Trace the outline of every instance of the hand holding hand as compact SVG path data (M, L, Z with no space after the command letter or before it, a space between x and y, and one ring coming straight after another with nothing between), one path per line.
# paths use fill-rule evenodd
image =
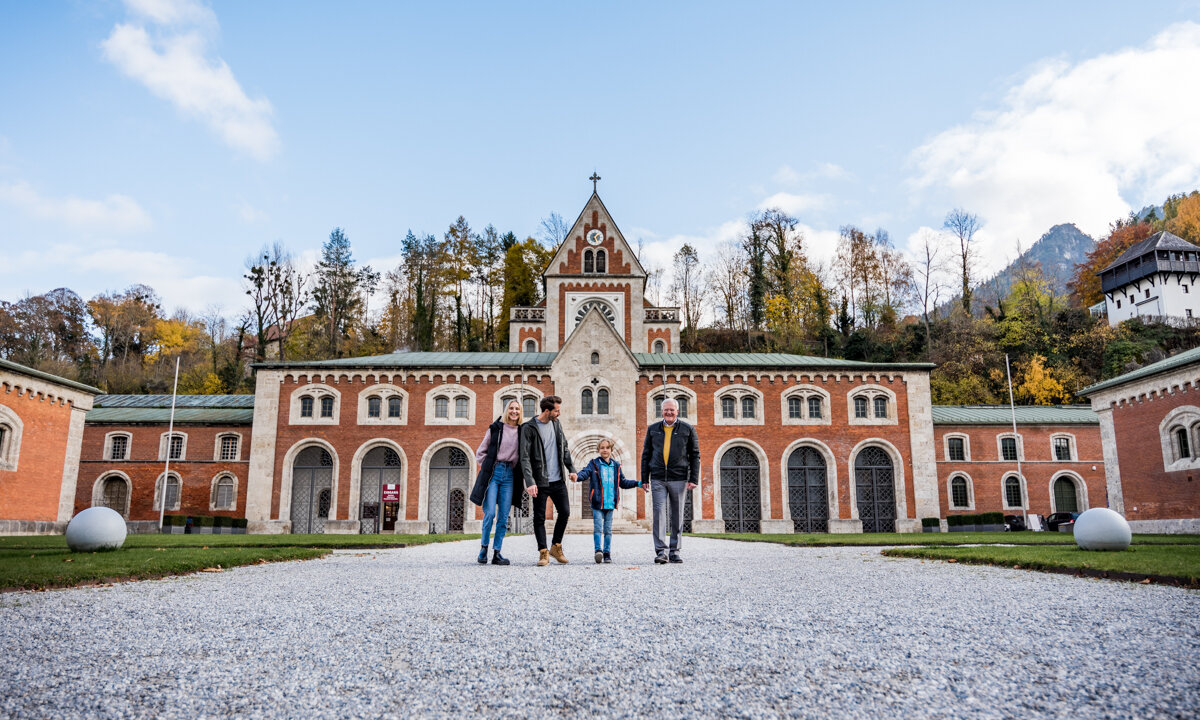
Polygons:
M689 482L687 485L687 490L692 490L697 487L696 483Z
M538 489L536 484L532 485L526 486L526 491L531 497L536 498L538 494Z
M648 481L643 481L641 484L642 489L647 493L651 492L650 491L650 485Z
M568 477L569 477L570 480L574 482L578 482L578 477L577 473L570 473Z

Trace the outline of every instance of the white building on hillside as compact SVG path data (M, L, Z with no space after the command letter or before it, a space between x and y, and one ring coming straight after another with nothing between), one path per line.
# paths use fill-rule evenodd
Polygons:
M1100 273L1108 316L1111 326L1135 317L1192 319L1200 316L1200 295L1195 283L1200 271L1200 248L1169 232L1161 231L1128 249Z

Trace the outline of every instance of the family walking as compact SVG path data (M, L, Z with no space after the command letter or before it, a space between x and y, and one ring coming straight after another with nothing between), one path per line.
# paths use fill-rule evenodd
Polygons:
M559 419L562 400L557 396L547 396L540 401L540 414L521 425L522 407L516 400L508 402L501 416L490 426L475 454L479 471L469 499L483 508L482 543L477 562L487 564L490 538L493 565L507 565L511 562L500 554L516 487L521 487L534 499L534 534L539 548L538 566L548 565L551 557L563 564L568 562L561 546L571 511L566 481L590 481L590 502L593 512L595 563L609 563L613 514L619 506L619 490L640 487L652 497L655 564L681 563L680 548L685 493L699 484L700 456L696 430L678 417L678 405L672 398L662 401L662 420L649 426L644 439L639 482L628 478L612 455L612 441L602 440L598 447L599 456L590 460L582 471L576 472ZM549 546L545 528L547 499L555 504L555 522Z

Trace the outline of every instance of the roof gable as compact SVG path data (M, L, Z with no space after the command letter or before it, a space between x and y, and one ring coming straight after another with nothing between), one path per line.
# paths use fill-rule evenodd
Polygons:
M632 366L637 366L637 360L624 341L598 308L592 307L570 333L555 357L555 364L562 362L570 362L574 359L572 353L573 347L576 343L585 342L599 334L603 339L600 344L606 348L610 346L618 346L628 358Z
M1173 250L1200 251L1199 247L1167 231L1159 231L1148 238L1130 247L1111 263L1100 271L1102 273L1108 270L1122 265L1136 258L1155 250Z
M647 274L596 192L594 191L545 271L544 276L582 274L582 257L584 249L591 246L586 239L587 233L595 228L604 234L604 240L595 247L604 249L607 254L607 275L629 275L644 278Z

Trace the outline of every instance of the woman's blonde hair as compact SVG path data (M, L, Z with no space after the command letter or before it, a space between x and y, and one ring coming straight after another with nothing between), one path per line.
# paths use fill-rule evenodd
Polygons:
M523 415L523 410L520 401L513 399L506 404L504 412L502 415L502 420L507 424L514 424L509 422L508 417L508 410L512 405L516 404L522 411L518 418L517 422L515 424L519 425L521 418Z

